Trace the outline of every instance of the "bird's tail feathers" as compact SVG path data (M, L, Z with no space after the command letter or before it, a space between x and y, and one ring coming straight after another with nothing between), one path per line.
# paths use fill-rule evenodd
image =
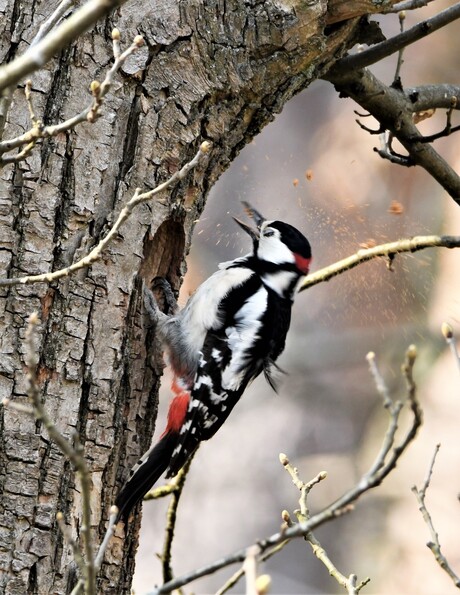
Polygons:
M164 472L168 466L178 439L178 434L175 432L167 432L162 437L140 460L132 469L131 475L116 498L115 504L118 509L118 520L122 520L126 523L132 510L136 505L152 487Z

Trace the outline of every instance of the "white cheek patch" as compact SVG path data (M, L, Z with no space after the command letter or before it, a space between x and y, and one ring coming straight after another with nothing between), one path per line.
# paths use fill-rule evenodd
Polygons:
M274 236L266 237L261 236L257 253L258 257L263 260L276 264L289 263L295 264L295 257L291 250L275 235Z

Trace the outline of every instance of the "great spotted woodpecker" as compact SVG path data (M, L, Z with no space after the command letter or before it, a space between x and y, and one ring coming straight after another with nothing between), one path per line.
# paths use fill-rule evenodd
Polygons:
M147 289L146 306L156 319L158 331L164 342L174 376L172 390L175 395L169 407L167 426L159 441L134 465L129 478L116 499L119 515L125 522L133 508L166 470L166 477L174 477L202 441L210 439L223 424L250 382L263 372L273 389L272 369L278 356L282 353L290 323L292 302L299 280L308 273L312 250L308 241L295 227L280 221L267 221L247 203L243 203L247 212L255 222L256 229L239 220L234 219L253 239L253 251L247 255L219 265L219 270L204 282L190 298L183 310L171 316L167 316L159 311L152 293Z

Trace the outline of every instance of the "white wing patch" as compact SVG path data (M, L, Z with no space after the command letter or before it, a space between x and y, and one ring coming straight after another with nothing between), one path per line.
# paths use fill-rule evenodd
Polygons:
M202 348L207 331L219 327L218 308L223 298L233 289L243 284L255 273L248 268L238 267L237 268L223 269L216 272L201 285L190 299L180 314L182 328L187 329L184 339L189 350L193 353L197 353Z
M217 362L215 363L220 363L222 360L222 356L221 351L215 348L213 348L211 353L211 357Z
M206 385L212 389L213 385L211 377L208 375L200 375L194 385L194 390L195 390L199 389L202 385Z
M224 370L222 374L222 389L234 391L238 389L244 377L244 370L248 355L248 351L259 337L259 331L261 327L261 317L266 310L268 296L266 288L262 286L256 293L252 295L238 311L235 316L235 326L227 328L226 332L228 339L228 343L232 356L228 365Z

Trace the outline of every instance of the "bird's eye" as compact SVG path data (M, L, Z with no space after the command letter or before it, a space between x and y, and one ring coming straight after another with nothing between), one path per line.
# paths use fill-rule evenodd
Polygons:
M265 237L269 237L273 236L275 232L274 231L270 229L266 229L263 234Z

